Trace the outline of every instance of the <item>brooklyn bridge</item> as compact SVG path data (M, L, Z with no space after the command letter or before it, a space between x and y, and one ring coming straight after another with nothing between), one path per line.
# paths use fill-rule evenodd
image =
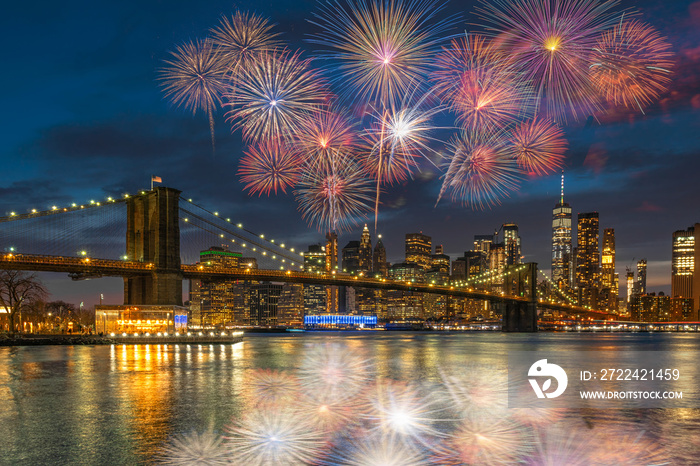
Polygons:
M66 273L73 279L104 277L122 277L124 281L124 305L182 305L183 280L255 280L418 292L487 301L502 314L502 330L507 331L537 331L538 310L554 310L565 316L604 319L612 317L609 313L576 305L569 296L554 285L535 263L513 265L498 273L487 273L458 282L420 283L346 274L336 271L313 273L303 271L303 256L283 243L256 233L183 197L176 188L157 187L135 195L61 208L56 206L44 211L33 210L20 214L13 212L0 219L0 233L5 250L0 256L0 269ZM259 267L204 267L197 263L195 252L223 242L240 247L255 257ZM550 283L545 294L538 293L538 277ZM113 241L122 232L126 244Z

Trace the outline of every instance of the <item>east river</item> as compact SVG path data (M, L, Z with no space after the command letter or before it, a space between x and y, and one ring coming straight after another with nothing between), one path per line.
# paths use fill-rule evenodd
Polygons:
M247 334L244 342L231 345L149 345L0 347L0 464L35 465L121 465L148 464L163 458L163 448L179 436L208 431L241 438L240 422L261 406L259 398L290 404L312 404L320 389L311 376L334 355L351 354L355 359L338 359L341 364L349 365L356 376L336 397L348 399L356 385L368 385L352 396L354 407L338 418L333 436L327 434L321 447L309 443L299 444L307 458L317 455L320 464L369 464L373 450L388 448L395 461L375 464L401 464L400 455L414 456L409 464L526 463L537 464L589 464L696 464L700 455L700 409L576 409L514 419L498 429L489 424L511 416L507 409L461 410L461 400L449 399L465 387L458 380L479 366L504 371L511 351L668 351L686 355L674 364L686 376L685 385L689 393L700 386L697 374L700 363L700 334L549 334L354 332L308 332L281 334ZM442 401L426 401L426 410L412 397L408 402L421 415L413 430L399 433L415 435L410 445L359 445L360 439L381 433L391 424L364 425L355 418L372 419L357 401L361 393L374 393L373 407L385 392L391 405L419 393L423 398L443 396ZM473 422L479 425L495 442L506 446L502 451L481 443L468 448ZM293 391L311 387L312 398L284 399L286 383ZM585 456L591 448L598 449L594 459ZM347 432L362 432L354 440ZM245 464L257 464L248 457ZM276 382L283 390L273 389Z

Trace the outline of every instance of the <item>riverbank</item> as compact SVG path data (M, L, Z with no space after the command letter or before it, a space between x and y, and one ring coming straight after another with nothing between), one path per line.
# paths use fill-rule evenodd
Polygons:
M0 336L0 346L33 346L56 345L101 345L126 344L230 344L242 341L242 332L234 334L222 335L167 335L113 336L85 335L50 335L30 334L11 336L5 334Z

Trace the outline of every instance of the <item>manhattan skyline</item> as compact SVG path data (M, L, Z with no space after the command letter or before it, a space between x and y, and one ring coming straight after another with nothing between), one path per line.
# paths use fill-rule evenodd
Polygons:
M128 3L108 7L72 1L60 8L46 6L38 11L17 4L3 25L5 37L15 45L6 53L20 73L3 75L3 88L12 90L3 96L5 138L0 146L6 174L1 188L0 213L104 198L147 188L151 175L161 176L164 185L183 190L185 196L246 224L251 230L282 239L300 250L323 240L324 234L306 225L297 209L293 196L247 197L236 173L243 146L240 133L232 133L221 112L215 116L217 152L212 156L207 117L190 115L168 104L157 84L155 75L169 51L184 41L205 35L221 16L252 7L246 3L215 2L204 7L184 4L163 9L161 5ZM676 62L671 89L643 114L621 112L596 120L573 122L563 127L569 144L565 164L565 201L571 205L574 223L579 212L599 211L601 228L616 229L617 271L622 276L626 266L634 267L640 258L648 258L648 290L670 292L671 233L698 222L700 213L693 203L695 173L700 169L700 145L696 133L700 111L698 32L700 28L700 3L680 2L669 5L650 1L622 3L622 7L633 6L672 43ZM429 164L423 164L412 180L386 189L379 213L379 225L390 263L402 261L404 234L423 231L453 259L472 248L473 235L490 234L504 223L518 223L525 258L548 270L551 259L551 211L559 198L559 173L526 182L499 206L476 212L446 199L433 207L440 188L439 172ZM306 21L317 7L317 2L269 2L254 4L258 13L268 17L292 47L311 51L314 47L302 39L315 28ZM56 298L95 303L100 292L113 299L120 298L121 280L72 283L65 277L54 275L46 281ZM457 29L469 29L473 3L461 8L453 2L447 4L447 13L463 13ZM339 244L358 239L366 218L351 231L340 235Z

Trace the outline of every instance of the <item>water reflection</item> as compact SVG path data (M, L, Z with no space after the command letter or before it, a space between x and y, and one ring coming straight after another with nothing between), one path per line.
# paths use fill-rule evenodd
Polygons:
M683 351L673 363L697 368L697 359L690 353L700 351L700 339L694 335L614 335L606 334L566 335L436 334L405 333L367 334L320 332L291 335L248 335L244 342L233 345L137 345L0 348L0 436L6 446L2 461L20 464L137 464L150 461L177 434L235 429L238 421L257 422L250 414L259 400L251 390L270 390L265 384L275 378L286 381L289 391L300 396L281 396L284 403L307 410L293 415L302 423L312 419L316 428L331 429L334 436L345 436L345 443L324 443L328 464L346 457L340 445L371 456L372 452L345 435L352 429L367 429L367 435L383 435L394 426L392 418L386 418L398 389L405 404L418 397L431 397L430 433L449 430L462 439L475 439L479 429L517 438L523 433L512 426L527 426L530 454L538 452L544 461L573 435L598 439L608 437L619 442L632 442L641 431L651 453L659 446L676 461L692 461L700 449L700 411L693 409L602 410L594 409L541 413L525 409L508 415L514 420L511 426L488 423L483 419L500 417L486 405L487 416L476 415L471 406L461 406L449 396L481 400L493 395L483 392L474 368L485 365L502 371L506 366L508 352L525 350L556 351L577 350L609 351L650 350ZM460 449L435 433L435 449L424 461L460 462L477 453L498 458L498 451ZM358 355L360 363L351 368L366 381L344 377L341 370L350 362L334 363L333 352L322 348L340 348ZM307 355L314 351L329 364L330 371L314 368ZM329 385L325 391L317 382L343 376L348 385ZM438 415L452 415L455 424L449 426L433 420ZM381 394L380 402L366 404L367 393ZM616 457L598 452L601 458L618 461ZM372 418L381 427L374 430ZM355 420L365 418L367 426ZM414 431L425 425L415 424Z

